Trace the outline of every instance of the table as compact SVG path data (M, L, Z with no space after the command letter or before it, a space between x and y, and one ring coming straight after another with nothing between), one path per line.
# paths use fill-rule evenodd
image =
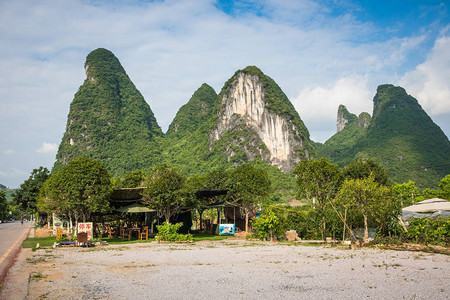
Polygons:
M124 228L124 232L127 231L128 233L128 239L130 242L133 232L137 232L137 238L139 238L141 230L141 228L137 228L137 227L135 228Z

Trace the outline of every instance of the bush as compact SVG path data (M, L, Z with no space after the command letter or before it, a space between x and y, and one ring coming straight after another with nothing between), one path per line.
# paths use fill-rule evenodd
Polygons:
M273 212L269 210L265 213L264 213L258 218L253 219L252 224L253 222L253 227L256 232L256 236L257 238L262 240L266 239L273 240L274 236L280 228L280 222L278 218Z
M193 241L193 236L190 234L179 234L178 231L183 225L183 223L169 224L171 223L164 223L164 224L156 226L158 230L158 234L157 239L159 241L168 241L172 242L183 241Z
M421 219L417 218L412 220L409 222L408 231L407 235L410 241L417 243L429 244L450 245L450 219L443 219L433 220L426 218Z

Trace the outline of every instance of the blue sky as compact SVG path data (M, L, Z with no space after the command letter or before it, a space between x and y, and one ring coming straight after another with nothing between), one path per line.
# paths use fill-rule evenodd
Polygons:
M180 107L188 101L193 92L205 82L219 92L225 82L237 70L254 64L278 83L294 105L307 126L313 140L323 142L336 132L336 115L339 104L345 104L351 113L372 112L372 100L378 85L388 83L404 87L408 93L415 97L426 111L449 137L450 131L450 38L449 5L443 1L347 1L335 0L313 1L309 0L227 1L200 0L192 1L144 1L31 0L27 1L0 1L0 183L16 188L39 166L52 167L58 145L64 132L71 101L84 79L84 61L89 52L100 47L109 49L118 57L130 77L151 107L164 132Z

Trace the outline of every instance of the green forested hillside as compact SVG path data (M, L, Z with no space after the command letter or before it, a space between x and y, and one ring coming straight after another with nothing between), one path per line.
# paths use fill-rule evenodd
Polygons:
M368 128L364 130L354 121L350 123L342 130L329 139L320 150L320 154L327 157L333 162L343 166L358 158L372 158L382 165L388 172L393 180L400 183L410 180L422 187L432 187L437 185L440 179L450 172L450 144L448 139L442 131L431 119L422 108L416 99L406 93L403 88L390 85L382 85L377 88L377 93L373 99L374 105L373 115Z
M53 172L57 171L74 158L82 156L96 159L103 163L115 177L137 169L148 172L154 167L165 163L171 165L187 176L204 174L214 169L225 169L250 161L254 166L266 170L273 181L274 199L281 197L286 200L294 196L295 178L268 163L269 149L259 136L258 127L249 127L247 118L235 113L227 121L225 131L217 135L218 123L223 117L224 109L236 86L238 76L249 73L262 87L264 108L287 121L286 130L290 133L289 143L295 145L294 156L298 159L309 159L323 156L342 167L359 158L372 158L387 170L393 180L400 183L411 180L421 187L435 187L442 177L449 173L450 146L447 137L422 109L416 99L406 94L404 89L390 85L380 85L374 99L374 109L372 119L368 113L363 113L358 116L352 114L343 106L339 107L341 130L324 144L315 143L309 139L309 132L292 104L277 84L256 67L252 66L237 71L224 85L219 95L208 84L203 84L177 113L166 134L163 134L148 104L132 82L114 54L105 49L96 49L87 56L85 65L86 79L75 95L70 107L65 133L59 147Z
M75 95L71 105L65 132L57 154L54 171L75 158L81 156L98 159L108 167L109 171L116 175L121 175L128 171L152 165L157 162L161 150L157 138L163 135L149 106L129 78L117 58L109 51L105 49L97 49L87 56L85 65L86 73L86 79Z

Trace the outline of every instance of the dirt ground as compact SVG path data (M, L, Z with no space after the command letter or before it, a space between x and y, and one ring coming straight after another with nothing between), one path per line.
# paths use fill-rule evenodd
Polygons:
M418 252L366 249L351 250L344 248L316 246L305 246L238 240L225 240L210 242L198 242L194 244L159 244L155 242L128 245L85 248L62 248L38 250L27 258L19 273L28 275L28 287L24 299L194 299L203 298L228 299L301 299L305 298L334 299L450 299L450 256Z

